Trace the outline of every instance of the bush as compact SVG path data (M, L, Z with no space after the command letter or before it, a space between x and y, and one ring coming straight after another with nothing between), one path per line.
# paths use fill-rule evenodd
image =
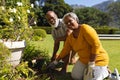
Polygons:
M47 33L47 34L51 34L52 28L53 27L40 27L40 28L45 30Z
M11 34L10 33L14 31L11 29L1 29L0 32L0 39L6 39L6 40L10 38L14 38L15 37Z
M32 28L37 29L44 29L45 30L47 34L51 34L52 27L46 26L35 26Z
M102 27L98 27L94 29L96 30L98 34L115 34L115 32L119 29L115 28L114 28L106 26L100 26Z
M6 60L10 55L10 50L4 45L2 45L4 44L0 42L0 67L1 68L1 66L4 66L6 64L7 60ZM0 70L1 70L1 69L0 69Z
M33 39L31 39L37 41L42 39L43 40L47 35L46 31L42 29L34 29Z
M35 65L32 64L32 60L39 60L39 59L43 60L44 58L44 61L48 61L49 59L49 55L47 50L39 48L40 47L37 47L30 42L28 42L23 54L22 59L22 61L28 61L29 65L29 67L33 67ZM39 65L39 66L43 66L41 65L43 64ZM42 63L43 63L43 62L42 61Z
M35 77L35 72L31 69L28 67L28 63L27 62L23 62L19 64L19 65L14 68L12 67L14 66L10 65L8 61L7 60L7 59L10 55L10 50L5 46L1 43L0 44L0 80L24 80L22 79L27 80L25 79L30 80L35 80L36 76Z

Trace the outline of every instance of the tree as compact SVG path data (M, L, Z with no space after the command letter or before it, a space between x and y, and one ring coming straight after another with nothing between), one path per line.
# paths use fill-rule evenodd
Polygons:
M108 11L111 16L112 16L113 20L112 24L116 26L120 26L120 11L119 7L120 9L120 4L119 0L113 3L108 6Z
M46 5L42 7L43 13L45 13L50 10L55 11L55 13L59 16L57 17L62 18L64 14L65 14L72 11L72 7L65 3L64 0L46 0L45 4ZM45 24L43 25L47 25L49 24ZM44 20L44 21L48 22L45 20ZM45 19L44 17L43 19Z
M95 8L90 7L87 7L83 8L79 8L75 9L75 12L80 20L80 23L84 23L94 26L94 27L99 26L109 25L109 23L111 20L110 16L106 13L99 10Z

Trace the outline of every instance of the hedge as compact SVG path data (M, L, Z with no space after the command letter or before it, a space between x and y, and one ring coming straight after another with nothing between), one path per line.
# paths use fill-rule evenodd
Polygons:
M97 32L99 34L120 34L120 30L120 29L113 27L106 26L103 26L94 28ZM40 28L45 30L47 34L51 34L52 27L46 26L43 26L39 27L34 27L35 29L39 29ZM118 33L118 32L119 32L119 33Z

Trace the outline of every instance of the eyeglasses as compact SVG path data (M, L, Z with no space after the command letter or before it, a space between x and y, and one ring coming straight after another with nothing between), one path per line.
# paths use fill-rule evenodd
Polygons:
M65 21L65 25L71 25L69 24L74 23L74 20L70 20L66 22Z

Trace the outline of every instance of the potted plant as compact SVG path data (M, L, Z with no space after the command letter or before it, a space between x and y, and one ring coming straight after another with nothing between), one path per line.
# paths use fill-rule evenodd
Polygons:
M31 15L34 16L32 15L33 13L29 10L32 9L33 5L32 3L31 7L29 2L25 0L21 0L21 2L17 2L17 0L9 1L11 0L3 0L1 1L2 5L0 7L0 28L1 28L0 32L0 36L1 42L3 42L11 51L12 52L10 57L8 59L13 66L15 66L19 64L23 49L25 48L25 41L30 39L33 32L32 28L30 26L29 22L33 21L33 17L29 16Z

